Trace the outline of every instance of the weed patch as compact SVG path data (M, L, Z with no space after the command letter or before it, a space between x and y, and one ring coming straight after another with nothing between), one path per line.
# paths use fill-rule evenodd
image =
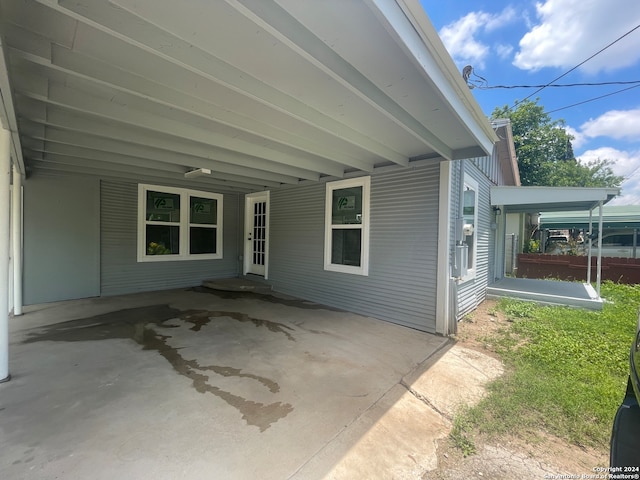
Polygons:
M476 447L471 434L472 425L470 421L470 410L465 408L454 420L452 428L449 436L454 446L460 450L465 457L476 453Z

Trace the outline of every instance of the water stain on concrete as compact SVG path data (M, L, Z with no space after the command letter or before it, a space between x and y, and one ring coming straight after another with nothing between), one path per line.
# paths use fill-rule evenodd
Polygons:
M240 412L247 424L257 426L262 433L275 422L289 414L294 408L288 403L277 402L267 405L249 400L208 383L209 377L199 371L223 369L226 367L206 366L200 366L197 361L186 359L179 353L178 349L167 344L168 337L161 335L149 328L144 328L142 337L145 350L155 350L167 360L178 373L191 379L193 387L200 393L210 393L220 398ZM271 386L276 392L280 387L275 382L268 380ZM253 375L239 375L255 378Z
M288 306L302 309L317 310L325 310L337 312L346 312L344 310L312 302L294 298L289 299L278 297L274 295L260 293L248 291L231 291L217 290L210 288L199 286L190 288L186 291L191 291L201 293L211 294L223 299L255 299L260 301Z
M190 310L183 313L181 318L186 321L193 324L192 331L198 331L204 326L208 324L213 318L224 317L231 318L240 322L251 322L257 327L265 327L271 332L284 334L290 342L296 339L286 330L293 331L293 328L281 323L251 317L246 314L238 312L222 311Z
M248 425L257 426L262 432L294 410L289 403L276 402L267 404L246 399L209 383L210 377L202 372L211 371L222 376L248 378L258 381L273 393L279 392L279 385L274 381L265 377L243 372L239 369L227 366L213 365L200 365L197 360L184 358L178 348L167 343L171 336L158 333L153 327L170 328L179 328L175 323L167 323L171 320L188 322L193 325L190 330L196 332L216 318L230 318L242 322L251 322L257 327L265 327L271 332L284 334L288 340L296 341L288 330L294 330L284 324L253 318L238 312L220 312L201 310L182 311L165 305L155 305L144 307L126 309L95 316L42 327L30 333L23 343L31 343L43 341L70 342L116 339L130 339L142 346L144 350L154 350L164 357L177 373L190 379L196 391L215 395L239 411Z

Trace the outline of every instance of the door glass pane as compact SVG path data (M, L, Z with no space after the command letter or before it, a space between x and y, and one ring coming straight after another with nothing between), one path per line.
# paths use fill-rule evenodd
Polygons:
M146 225L146 255L160 255L179 254L179 226L159 225Z
M361 229L332 229L332 263L337 264L355 266L361 266Z
M362 224L362 194L363 188L359 186L355 187L342 189L335 189L332 193L332 224Z
M190 254L207 254L216 253L216 228L198 227L190 227Z
M171 193L152 191L147 191L146 212L146 220L149 221L176 222L180 222L180 195Z
M192 197L190 199L190 223L195 224L202 224L217 225L217 200L208 198Z
M252 261L254 265L265 265L266 237L266 202L257 202L254 204L253 215L253 234L252 257Z

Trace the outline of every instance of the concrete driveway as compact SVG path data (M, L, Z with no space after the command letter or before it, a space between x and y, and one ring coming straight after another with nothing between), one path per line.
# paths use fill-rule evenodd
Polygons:
M434 468L435 439L446 434L450 423L426 399L429 391L418 391L410 385L426 385L425 390L433 389L434 378L425 383L423 374L449 347L447 339L296 299L251 293L228 293L199 288L65 302L25 308L25 315L11 320L10 368L13 380L0 386L0 479L182 479L419 478L425 469Z

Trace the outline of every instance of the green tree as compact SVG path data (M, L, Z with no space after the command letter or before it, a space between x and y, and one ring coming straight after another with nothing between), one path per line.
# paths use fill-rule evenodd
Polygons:
M514 142L522 185L556 186L607 187L620 186L624 177L615 176L610 166L612 162L605 159L582 164L575 158L571 142L574 138L566 132L564 120L553 121L537 101L523 100L514 110L507 106L495 108L492 114L492 119L507 118L511 120Z

